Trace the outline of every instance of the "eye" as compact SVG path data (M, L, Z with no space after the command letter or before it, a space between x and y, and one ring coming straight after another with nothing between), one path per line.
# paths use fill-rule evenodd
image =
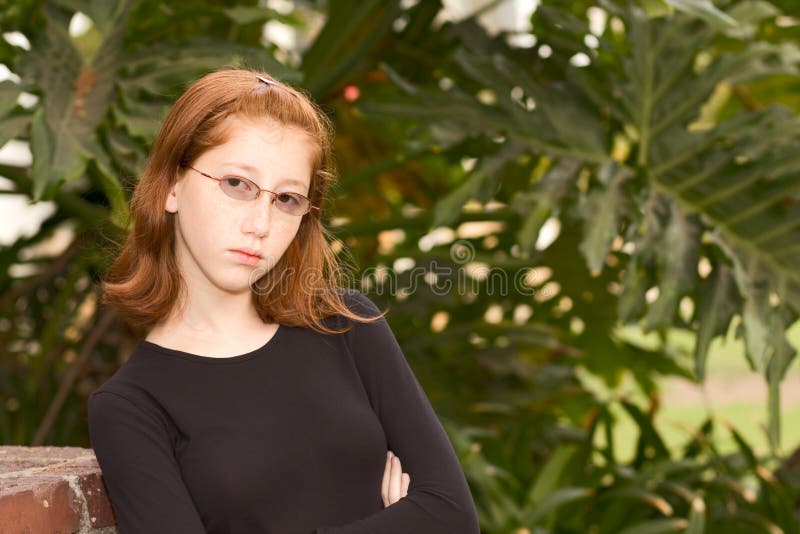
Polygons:
M244 192L249 191L253 189L250 183L246 180L240 177L230 175L222 177L226 183L225 185L232 189Z
M276 195L276 199L279 203L289 205L299 205L301 202L301 198L295 193L279 193Z

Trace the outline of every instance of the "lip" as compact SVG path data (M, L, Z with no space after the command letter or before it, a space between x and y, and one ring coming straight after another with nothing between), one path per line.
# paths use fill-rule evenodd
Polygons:
M240 252L247 255L256 257L260 259L261 259L261 255L256 251L252 249L246 248L243 248L239 249L232 249L233 252Z
M238 262L248 265L253 266L257 265L261 259L260 255L247 252L248 249L236 249L230 251Z

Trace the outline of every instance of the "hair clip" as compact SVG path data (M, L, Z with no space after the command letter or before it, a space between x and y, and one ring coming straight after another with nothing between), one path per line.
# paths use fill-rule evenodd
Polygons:
M256 75L256 78L260 81L268 85L277 85L277 83L264 77L260 75Z

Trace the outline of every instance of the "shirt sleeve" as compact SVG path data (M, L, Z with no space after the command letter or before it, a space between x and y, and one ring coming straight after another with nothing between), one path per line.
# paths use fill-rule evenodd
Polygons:
M389 447L401 460L404 472L409 472L411 479L408 495L390 506L370 516L345 525L318 528L316 534L442 534L479 534L479 528L476 511L465 476L452 446L428 399L412 371L395 337L385 319L372 323L357 323L348 334L352 353L374 411L380 420L387 438ZM350 298L356 303L352 308L357 314L373 316L381 313L373 302L360 293L354 292Z
M102 472L116 518L119 534L150 533L205 534L205 529L183 481L171 447L171 442L164 422L155 415L148 414L125 397L106 391L92 393L88 402L88 418L91 443Z

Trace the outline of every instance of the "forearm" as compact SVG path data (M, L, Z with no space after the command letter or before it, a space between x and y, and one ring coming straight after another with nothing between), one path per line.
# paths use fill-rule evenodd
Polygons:
M467 491L465 496L462 491L457 494L445 494L440 491L435 492L417 489L394 504L368 517L343 525L322 527L317 529L315 534L443 534L447 533L460 534L479 534L479 527L471 497Z

